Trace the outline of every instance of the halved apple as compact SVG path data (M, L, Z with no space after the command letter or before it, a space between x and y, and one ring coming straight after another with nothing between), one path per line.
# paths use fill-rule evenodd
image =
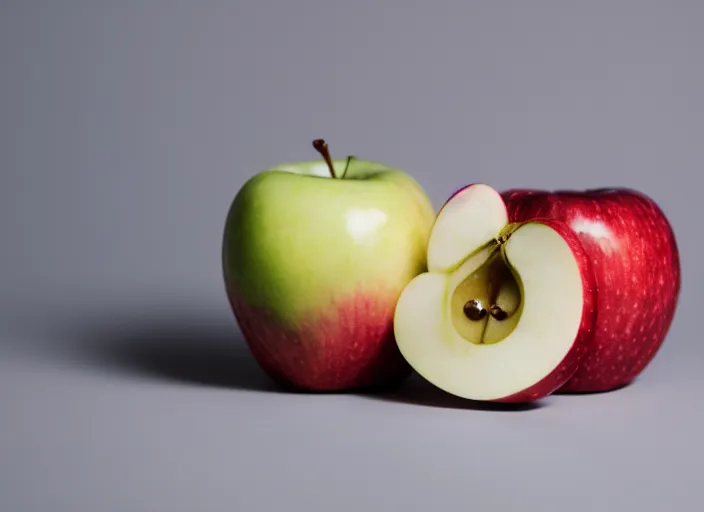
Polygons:
M472 400L504 402L526 402L544 397L563 385L575 372L593 337L596 291L593 269L579 241L568 225L551 219L509 224L505 204L497 191L487 185L473 184L458 191L441 208L435 220L428 243L428 271L414 278L402 291L395 310L394 329L400 351L412 367L426 380L449 393Z

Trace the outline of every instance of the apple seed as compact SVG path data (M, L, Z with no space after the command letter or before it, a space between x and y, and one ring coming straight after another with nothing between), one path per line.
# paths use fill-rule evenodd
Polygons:
M490 309L490 313L493 318L499 321L505 320L508 316L508 315L501 307L497 305L493 305Z
M476 299L469 300L464 306L463 311L467 318L472 321L479 321L485 318L487 314L487 311L484 307L481 301Z

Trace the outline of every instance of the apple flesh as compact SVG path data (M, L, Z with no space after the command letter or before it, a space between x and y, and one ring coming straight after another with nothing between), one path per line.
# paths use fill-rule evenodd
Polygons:
M222 244L222 265L227 296L245 341L258 364L275 382L287 388L309 391L340 391L398 384L412 372L398 350L393 333L393 318L396 302L404 286L427 267L425 250L435 211L420 185L403 171L380 163L354 158L332 160L325 150L324 159L280 165L255 175L238 190L227 215Z
M595 283L589 260L577 237L567 225L553 219L509 224L506 208L498 192L484 184L473 184L455 193L440 209L431 232L427 249L428 271L416 276L404 289L397 303L394 322L397 343L403 356L422 377L449 393L472 400L504 402L526 402L542 398L561 386L574 374L592 338L595 315Z
M650 363L663 343L675 315L681 284L681 272L677 244L672 228L663 212L651 198L634 190L619 188L579 191L508 190L502 193L512 223L548 218L565 222L579 238L592 264L598 289L597 312L594 342L576 374L561 388L560 392L596 392L612 390L630 384Z

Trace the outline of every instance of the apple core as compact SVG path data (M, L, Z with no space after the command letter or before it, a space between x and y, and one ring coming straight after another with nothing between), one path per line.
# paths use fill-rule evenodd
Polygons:
M471 343L480 345L497 343L508 337L515 328L520 318L522 298L519 284L503 253L502 246L509 236L498 238L487 259L455 287L450 297L451 322L454 328L461 337Z

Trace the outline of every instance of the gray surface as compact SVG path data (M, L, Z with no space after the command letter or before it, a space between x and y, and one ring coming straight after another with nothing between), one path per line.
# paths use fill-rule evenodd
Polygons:
M701 266L701 137L704 132L703 2L548 2L417 2L329 1L150 2L4 1L0 7L0 214L2 319L0 325L0 511L67 511L482 510L698 510L704 497L701 441L702 415ZM323 136L337 155L354 154L399 165L418 178L437 205L460 184L479 180L500 188L519 186L574 188L627 185L655 196L675 226L682 254L684 285L676 323L661 353L634 386L610 394L548 398L540 408L519 411L473 410L414 381L396 397L286 395L274 392L243 350L222 292L219 263L221 228L231 197L250 174L275 163L313 157L310 140Z

